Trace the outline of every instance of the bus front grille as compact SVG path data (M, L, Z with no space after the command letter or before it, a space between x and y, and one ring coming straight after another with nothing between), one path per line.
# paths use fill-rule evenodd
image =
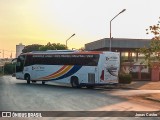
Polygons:
M95 74L93 73L88 73L88 83L95 83Z

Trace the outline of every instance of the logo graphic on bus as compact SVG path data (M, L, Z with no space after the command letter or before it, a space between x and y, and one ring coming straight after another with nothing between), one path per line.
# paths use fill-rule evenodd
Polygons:
M115 77L119 76L115 73L117 72L117 68L115 67L110 67L112 68L107 68L107 71L113 76L117 76Z
M117 70L117 68L115 67L109 67L111 68L106 68L106 70L110 75L118 77ZM102 80L104 80L104 70L102 70L100 78Z

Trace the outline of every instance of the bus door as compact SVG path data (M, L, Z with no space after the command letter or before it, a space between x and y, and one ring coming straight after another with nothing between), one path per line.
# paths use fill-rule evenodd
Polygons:
M22 55L17 58L16 67L16 77L19 78L23 78L23 73L24 65L25 57L26 56Z
M105 55L104 71L104 81L107 83L118 83L118 76L119 66L120 62L119 64L119 58L118 54L110 53L108 53L106 57Z

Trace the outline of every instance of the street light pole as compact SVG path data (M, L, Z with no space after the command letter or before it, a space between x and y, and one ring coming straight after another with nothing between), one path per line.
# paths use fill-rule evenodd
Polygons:
M127 10L125 9L124 9L120 12L114 17L110 20L110 42L109 49L111 52L111 47L112 45L111 46L112 42L111 44L112 40L111 29L111 22L119 15L125 11Z
M67 43L69 39L75 35L74 33L73 35L66 40L66 46L67 48Z

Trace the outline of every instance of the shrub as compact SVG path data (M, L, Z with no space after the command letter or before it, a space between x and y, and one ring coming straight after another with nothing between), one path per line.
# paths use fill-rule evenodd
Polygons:
M10 63L6 63L4 66L4 74L11 74L15 73L15 64Z
M126 84L130 84L132 82L132 78L131 74L125 73L120 73L119 76L119 83Z

